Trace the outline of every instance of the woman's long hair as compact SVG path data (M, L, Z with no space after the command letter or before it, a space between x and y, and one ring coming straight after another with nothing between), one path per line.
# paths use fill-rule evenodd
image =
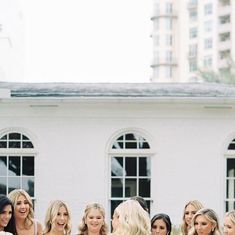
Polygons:
M0 195L0 214L3 213L4 208L9 205L11 206L12 214L12 215L6 227L4 227L4 231L9 232L15 235L17 235L15 223L14 212L14 208L12 203L8 197L4 195Z

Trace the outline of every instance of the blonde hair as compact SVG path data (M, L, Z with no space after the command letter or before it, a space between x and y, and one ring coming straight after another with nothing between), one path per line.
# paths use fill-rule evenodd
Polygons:
M192 220L192 226L189 232L189 235L197 235L197 233L195 227L195 222L197 217L201 215L203 216L215 226L211 232L211 235L221 235L222 233L219 226L219 220L217 215L214 210L208 208L204 208L197 211L197 212L194 216Z
M189 228L186 222L185 217L185 211L187 207L187 206L191 205L195 208L196 212L200 209L204 208L203 207L202 203L200 201L196 200L192 200L188 202L187 202L184 208L183 215L183 221L181 225L181 231L183 235L187 235L189 230Z
M17 203L18 199L21 195L25 197L29 204L29 212L25 220L25 222L24 224L26 229L30 228L33 225L34 221L34 214L33 203L31 198L27 192L25 190L21 189L16 189L12 191L7 195L12 202L15 210Z
M117 206L114 212L118 217L119 222L117 227L113 233L113 235L124 235L122 234L131 235L150 235L151 233L151 224L150 220L149 215L140 205L137 201L133 200L128 200L124 202L123 202Z
M228 212L225 214L225 217L228 217L235 226L235 210Z
M71 226L72 228L71 221L71 214L68 207L65 202L64 202L60 200L56 200L51 202L47 210L45 220L45 228L43 232L43 234L45 234L51 231L52 227L52 225L56 219L58 212L61 207L64 207L66 210L68 214L68 219L67 224L66 224L64 229L65 235L70 235L71 233Z
M105 211L102 205L98 203L90 203L92 204L88 204L85 209L84 214L80 223L78 227L78 235L82 235L87 233L88 228L85 222L89 212L92 210L90 209L98 209L102 216L104 220L104 222L100 230L100 235L106 235L108 232L108 227L105 221Z

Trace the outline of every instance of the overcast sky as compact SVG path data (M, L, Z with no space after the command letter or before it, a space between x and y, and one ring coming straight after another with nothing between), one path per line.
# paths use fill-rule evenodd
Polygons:
M151 76L152 42L150 36L152 28L152 23L150 19L152 11L152 0L18 0L19 6L21 11L20 16L23 23L22 29L24 33L24 60L21 61L24 66L24 75L21 79L22 81L39 82L61 81L70 82L148 82Z

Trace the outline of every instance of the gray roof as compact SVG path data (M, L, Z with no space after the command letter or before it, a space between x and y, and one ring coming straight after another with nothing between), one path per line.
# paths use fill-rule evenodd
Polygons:
M3 88L11 90L11 97L219 97L224 98L235 97L235 86L231 86L218 84L206 83L18 83L0 82L0 89Z

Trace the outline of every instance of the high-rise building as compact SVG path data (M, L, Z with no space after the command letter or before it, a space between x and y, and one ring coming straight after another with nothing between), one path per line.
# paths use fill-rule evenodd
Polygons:
M191 82L200 80L200 71L226 72L231 69L231 65L235 60L235 0L154 0L153 13L152 17L153 25L153 31L152 35L153 43L153 60L151 65L153 72L151 80L154 82Z

